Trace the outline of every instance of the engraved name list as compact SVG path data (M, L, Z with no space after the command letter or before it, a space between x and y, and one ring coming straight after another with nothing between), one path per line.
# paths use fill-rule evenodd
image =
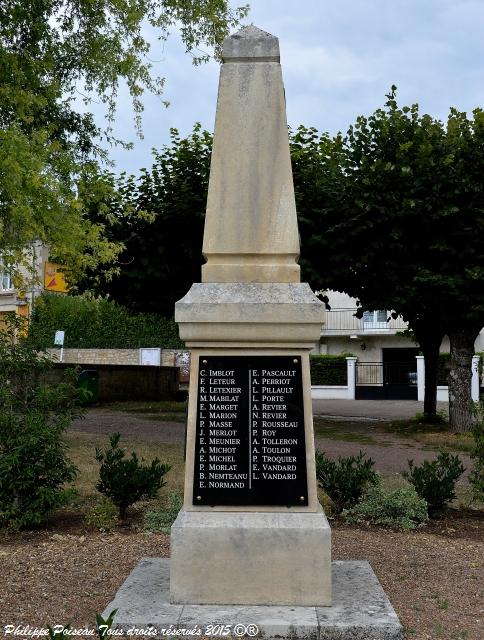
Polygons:
M193 503L199 505L267 505L282 506L307 505L306 449L305 444L301 365L301 358L297 356L206 356L199 359L198 400Z

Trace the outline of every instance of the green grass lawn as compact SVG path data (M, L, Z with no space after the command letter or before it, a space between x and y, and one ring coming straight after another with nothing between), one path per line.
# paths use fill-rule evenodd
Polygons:
M149 416L153 420L179 422L185 423L186 419L186 402L168 401L136 402L132 401L130 402L118 402L101 405L103 409L110 409L114 411L120 411L128 413L137 414L143 416Z
M95 457L95 448L105 448L109 446L109 437L90 434L76 433L69 433L63 436L68 447L68 455L78 469L78 475L72 485L78 492L78 506L82 509L90 505L100 498L100 494L96 489L99 471L99 464ZM121 437L120 444L126 451L128 457L133 450L137 454L139 459L143 458L148 463L157 457L164 463L170 464L171 468L164 478L166 483L159 493L158 498L151 502L154 506L165 505L169 492L174 490L183 491L184 477L183 444L167 444L155 442L146 442Z
M125 402L118 402L103 404L102 407L124 412L144 414L145 413L180 413L184 414L186 410L186 402L170 401L127 401Z
M321 418L315 417L313 421L315 438L326 438L326 439L364 444L370 444L384 446L390 445L381 438L376 438L372 435L362 432L363 430L359 424L357 429L351 428L349 424L343 421L332 421L325 418Z
M471 433L451 433L447 422L439 425L433 424L420 423L416 419L408 420L395 421L387 423L382 423L382 428L403 437L409 438L421 444L426 448L438 449L442 449L454 452L458 452L471 453L474 446L474 440Z

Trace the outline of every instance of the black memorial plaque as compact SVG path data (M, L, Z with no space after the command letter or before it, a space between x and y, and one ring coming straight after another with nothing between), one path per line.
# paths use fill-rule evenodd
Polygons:
M200 356L199 365L193 504L214 506L223 505L240 506L244 505L303 506L308 505L302 378L300 356Z

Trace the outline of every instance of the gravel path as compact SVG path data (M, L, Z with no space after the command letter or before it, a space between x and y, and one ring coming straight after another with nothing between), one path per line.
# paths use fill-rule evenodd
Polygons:
M105 410L96 408L88 410L83 418L74 421L69 430L78 432L109 435L118 431L122 436L136 440L163 442L169 444L184 443L185 431L185 426L183 422L160 421L155 414L136 415L120 411Z
M408 459L413 459L416 464L420 464L426 459L433 459L437 454L436 450L427 448L415 441L408 438L402 438L378 429L378 422L360 421L354 422L347 418L347 422L339 421L341 431L354 435L356 441L342 440L317 436L315 441L316 447L333 458L357 455L360 450L375 460L375 468L385 474L399 473L405 467ZM138 440L162 442L169 444L184 444L185 430L185 423L160 421L156 414L146 414L142 416L130 413L99 408L92 408L87 411L85 417L74 422L70 430L81 432L108 435L118 431L123 436ZM471 466L471 460L464 454L459 454L467 471ZM360 436L370 436L376 443L357 442ZM465 480L468 470L461 480Z
M399 473L407 467L407 460L413 459L415 464L419 465L425 460L432 460L438 455L438 451L430 448L425 448L416 441L401 439L386 433L379 434L375 432L371 433L376 440L380 434L383 445L352 442L316 437L315 442L316 448L322 451L331 458L346 457L355 455L362 451L374 460L376 470L386 475ZM472 463L469 457L462 453L458 453L466 470L458 483L466 482Z
M406 629L408 640L482 640L483 527L484 521L481 514L463 514L455 512L419 531L406 533L374 528L369 529L350 527L332 521L333 559L364 559L370 562ZM46 530L7 535L0 539L0 559L2 570L2 588L0 592L0 636L5 624L29 624L35 627L71 622L74 628L85 626L93 629L96 612L101 612L113 598L120 585L142 557L169 556L169 537L162 534L148 535L127 530L105 535L86 529L82 523L52 520Z

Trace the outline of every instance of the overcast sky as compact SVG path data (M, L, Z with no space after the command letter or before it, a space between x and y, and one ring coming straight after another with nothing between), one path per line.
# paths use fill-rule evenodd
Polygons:
M399 100L402 104L419 103L423 111L445 120L450 105L466 112L484 104L484 0L249 0L252 9L244 22L253 24L277 36L280 40L281 60L286 91L288 124L294 127L302 124L333 133L346 130L359 114L369 114L382 105L391 84L397 84ZM214 123L219 68L215 61L195 68L176 36L162 46L155 40L150 57L157 60L156 70L167 78L164 98L170 101L170 108L165 108L157 98L146 96L143 120L144 140L137 139L134 131L132 113L127 99L120 100L115 131L123 138L134 142L134 150L113 149L111 153L118 171L137 173L141 167L151 166L151 148L158 148L169 141L169 127L177 127L184 135L190 132L196 121L212 132Z

